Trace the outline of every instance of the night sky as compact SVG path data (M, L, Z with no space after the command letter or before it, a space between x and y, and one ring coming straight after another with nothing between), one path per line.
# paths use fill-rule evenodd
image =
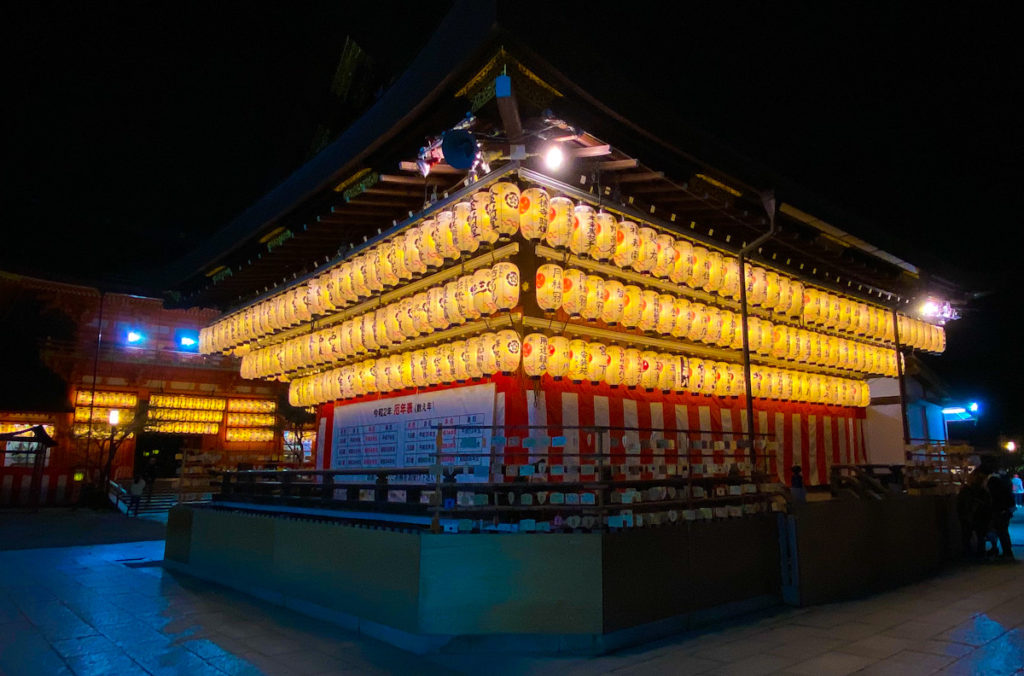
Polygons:
M982 402L982 438L1024 431L1019 379L1024 370L1018 343L1022 327L1018 299L1024 139L1017 102L1024 99L1017 17L976 12L900 9L881 5L875 10L800 4L800 11L764 4L685 3L682 15L664 15L665 3L528 3L515 4L530 28L524 39L592 92L616 91L618 100L673 107L681 124L696 126L866 221L863 230L834 223L979 295L948 330L949 351L928 361L959 396ZM0 268L48 277L141 282L237 214L307 159L342 47L349 36L371 57L374 84L386 87L417 53L451 2L283 3L271 10L248 4L35 4L7 13L3 66L5 90L3 217L5 225Z

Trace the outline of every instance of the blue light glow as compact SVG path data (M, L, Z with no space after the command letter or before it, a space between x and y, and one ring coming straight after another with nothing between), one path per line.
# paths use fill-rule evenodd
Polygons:
M971 413L978 412L979 408L979 407L978 403L974 402L973 402L968 405L968 409Z
M174 341L179 351L198 352L199 339L198 331L193 329L176 329L174 333Z
M135 345L141 344L146 340L145 335L138 331L134 330L129 330L126 335L126 340L128 344Z

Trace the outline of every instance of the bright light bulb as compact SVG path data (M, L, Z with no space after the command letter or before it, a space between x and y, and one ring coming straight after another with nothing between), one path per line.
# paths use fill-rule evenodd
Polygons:
M564 161L564 154L561 148L556 145L551 145L545 153L544 160L546 167L551 170L556 170L561 166Z
M190 347L196 345L197 341L193 338L185 336L180 339L181 346Z
M1006 442L1005 447L1007 451L1012 452L1016 451L1017 446L1015 442L1011 440Z
M143 341L143 335L136 331L129 331L127 334L127 342L132 343L137 343Z
M934 316L939 314L939 308L938 304L932 301L926 301L921 307L920 311L921 315L926 316Z
M971 413L976 412L979 410L979 404L973 402L969 404L968 409Z
M118 409L112 409L109 411L108 420L110 425L113 426L118 425L120 417L120 413Z

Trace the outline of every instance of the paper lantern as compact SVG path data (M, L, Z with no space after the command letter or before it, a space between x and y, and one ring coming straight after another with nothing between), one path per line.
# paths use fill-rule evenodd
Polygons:
M672 243L675 250L673 266L668 273L669 278L673 283L680 284L686 284L691 275L692 255L692 245L685 240L677 239Z
M493 225L501 237L508 237L518 232L520 224L520 211L519 207L520 193L519 187L515 183L507 182L499 182L490 187L490 214Z
M462 253L474 253L479 247L481 239L479 233L473 229L476 224L470 222L473 205L471 201L462 201L453 206L453 227L456 245Z
M712 306L708 306L705 311L707 321L704 342L711 344L717 344L720 340L721 336L722 322L721 310Z
M597 384L604 381L607 367L608 367L608 357L607 348L603 343L595 342L588 342L586 349L586 379L592 383Z
M402 342L399 340L393 340L388 332L386 319L387 315L386 309L381 309L373 312L373 328L375 337L378 344L381 348L387 347L396 342ZM325 346L326 344L326 332L325 335Z
M394 257L393 250L389 243L385 242L374 248L372 252L376 261L376 271L381 284L385 287L391 287L397 285L400 280L394 266Z
M613 215L602 211L595 214L594 233L594 240L588 253L593 259L602 261L611 259L615 251L617 231L617 221Z
M638 228L637 224L630 221L620 221L616 228L615 243L615 247L612 259L613 263L621 268L632 267L636 260L638 253L639 241Z
M624 365L623 374L623 384L629 388L634 388L640 385L641 380L642 362L642 356L639 350L632 348L625 348L623 355L623 361Z
M653 228L645 227L640 227L637 232L638 236L637 252L633 264L633 268L639 272L648 272L652 271L656 263L657 251L657 245L656 241L657 233Z
M692 342L700 342L704 341L707 335L708 323L708 308L703 304L691 301L688 316L688 332L686 338Z
M473 275L465 275L460 277L456 281L456 303L460 314L467 320L473 320L479 318L481 314L477 308L474 300L473 291L475 281Z
M456 228L454 222L454 214L450 211L443 211L436 214L432 235L438 249L438 253L444 258L449 259L455 259L459 257L461 253L458 243Z
M789 350L789 334L788 327L781 325L775 325L772 329L772 346L770 354L773 358L781 359L785 358Z
M419 388L427 387L430 383L427 377L427 357L425 349L413 350L411 356L412 378L413 386Z
M626 294L624 285L615 280L604 280L604 299L602 304L600 317L601 321L613 326L621 322L625 305Z
M622 325L628 328L634 328L638 326L640 322L643 309L643 291L638 287L634 285L625 285L624 290L625 296L624 301L623 312L621 321Z
M798 330L791 327L786 327L786 331L788 335L788 341L787 350L784 358L790 361L796 361L799 356L799 348L800 350Z
M680 389L679 372L679 358L674 355L662 353L658 355L658 377L657 388L665 393L675 392Z
M554 336L548 338L547 343L548 349L546 369L548 374L556 379L560 379L567 375L569 368L570 355L569 340L562 336Z
M376 365L377 360L372 359L362 362L359 366L360 376L365 393L370 394L379 392L378 386L378 377Z
M438 346L438 377L441 383L452 383L455 379L455 361L452 346L449 342Z
M581 314L586 298L586 275L582 271L575 269L567 269L563 271L563 287L562 308L572 317L576 317Z
M656 310L655 313L657 319L655 324L654 331L663 335L670 335L675 325L678 314L678 310L676 306L674 297L667 294L661 294L657 296Z
M605 283L602 278L594 275L587 275L585 279L585 299L581 314L583 318L590 320L595 320L600 318L603 308L605 292Z
M686 285L692 288L697 289L703 288L708 282L708 269L707 264L709 252L705 247L693 245L691 249L690 272L690 276L686 281Z
M535 282L538 306L543 310L550 312L556 311L562 306L563 298L563 269L559 266L552 264L545 264L538 267Z
M511 329L507 329L498 332L495 336L497 347L497 369L507 376L518 369L523 350L521 341L517 332Z
M658 318L657 314L658 308L658 293L649 289L642 292L641 307L641 316L637 327L644 331L654 331L657 324Z
M499 337L497 333L486 333L480 336L480 341L478 345L478 362L482 371L485 376L493 375L500 370L499 363L501 348ZM513 369L518 366L518 336L515 345L517 352L516 366Z
M458 299L458 289L457 280L453 280L445 284L443 288L443 295L444 299L442 305L445 318L450 325L458 325L466 321L460 310Z
M658 355L655 351L646 350L641 353L640 360L640 387L646 390L652 391L658 387L658 371L657 367Z
M494 303L499 310L508 310L517 306L519 302L520 282L520 276L518 267L512 263L504 261L494 265L492 269Z
M746 386L743 367L741 364L730 363L727 367L727 372L729 392L729 396L735 397L744 396L746 391Z
M418 235L417 245L421 259L428 269L441 267L444 263L444 257L441 252L441 249L437 240L438 234L435 219L427 219L420 224L417 231Z
M673 320L673 325L669 333L674 337L679 338L687 338L689 328L690 316L690 302L684 298L674 298L673 303L674 307L672 312Z
M474 194L471 198L472 207L469 217L469 224L470 228L481 243L492 244L498 239L499 233L490 216L491 198L491 193L487 191L482 191Z
M482 340L480 336L475 336L466 339L466 369L469 377L475 379L483 377L482 365L480 360L481 352Z
M587 379L587 342L580 339L574 339L569 341L569 355L567 377L575 383L580 383Z
M545 235L548 227L549 217L549 196L545 189L539 188L530 188L523 191L519 198L519 215L520 229L524 237L530 240L541 240Z
M852 302L846 298L838 298L838 313L836 327L840 330L845 331L850 328L851 318L851 310Z
M739 274L739 262L736 257L723 255L722 277L722 281L717 293L721 296L734 299L739 301L741 281ZM752 267L749 264L744 268L749 275ZM746 302L753 304L749 297Z
M549 200L549 218L548 227L544 237L546 243L554 248L568 246L572 230L574 205L570 199L563 197L554 197Z
M674 267L676 259L677 252L674 246L675 241L673 237L667 234L662 233L655 236L655 251L656 249L655 261L651 271L654 276L661 278L667 277Z
M747 283L747 302L754 305L761 306L765 306L766 302L768 287L768 272L763 268L756 266L749 266L745 267L748 278Z
M494 271L490 268L482 268L475 271L472 278L472 284L470 288L473 298L475 309L483 316L488 316L497 311L498 307L495 298L494 290L495 286L494 279Z
M548 344L548 340L547 336L537 333L533 333L526 336L523 340L522 350L523 368L526 375L532 378L538 378L543 375L547 370Z
M378 261L376 249L372 249L361 257L365 262L365 275L366 285L369 290L371 296L383 290L384 284L380 276L380 272L378 268Z
M712 250L708 252L706 260L707 277L703 286L704 290L711 292L717 292L721 287L724 275L724 258L720 252Z
M402 334L407 338L411 338L417 336L419 332L413 320L413 300L410 296L397 302L398 307L397 320ZM346 343L343 340L343 350L346 354L350 354L344 347Z
M386 357L376 360L374 370L376 381L376 392L385 393L391 391L390 382L390 362L389 358Z
M716 378L715 362L712 360L703 360L703 376L701 382L701 393L710 396L715 395L718 382Z
M412 275L420 275L427 271L427 264L420 249L420 239L421 241L420 227L414 226L409 228L401 239L404 255L405 264Z
M468 354L469 349L466 341L460 340L451 343L452 350L454 378L459 382L464 382L469 379Z
M808 286L804 291L804 299L802 317L803 321L816 324L819 323L819 305L818 298L821 292Z
M428 319L428 309L429 305L427 293L422 292L412 296L411 311L411 316L414 327L419 334L428 334L433 332Z
M607 365L605 369L605 381L609 386L617 387L623 383L625 375L625 353L624 349L616 345L606 346Z
M589 205L582 204L574 207L572 227L570 234L569 247L574 255L588 255L596 240L596 233L595 210Z
M713 389L712 394L720 397L729 396L730 394L728 371L728 364L721 362L715 361L711 363L711 371L713 383Z
M435 330L442 330L450 327L450 322L445 312L446 299L444 287L432 287L427 292L427 306L428 322L431 328Z
M765 295L761 306L768 308L774 308L779 304L780 292L780 275L774 271L770 270L766 270L765 275Z

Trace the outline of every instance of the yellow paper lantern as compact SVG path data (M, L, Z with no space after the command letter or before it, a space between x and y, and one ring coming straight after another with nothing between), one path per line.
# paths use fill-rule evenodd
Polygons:
M574 339L569 341L568 377L575 383L580 383L587 378L587 342L579 339Z
M522 350L523 368L526 375L532 378L538 378L545 374L547 370L548 348L548 340L547 336L537 333L533 333L526 336L523 340Z
M568 269L563 271L563 288L562 307L572 318L581 315L586 298L586 275L582 271L575 269Z
M490 187L490 215L494 226L500 236L508 237L518 232L520 223L520 213L519 209L520 193L519 187L515 183L507 182L499 182Z
M617 387L623 383L625 376L625 353L624 349L616 345L606 346L607 364L605 371L605 381L608 385Z
M639 386L646 390L652 391L658 387L658 371L657 367L658 355L655 351L646 350L641 353L640 360L640 381Z
M548 227L544 237L547 244L553 247L563 247L568 245L572 230L574 205L572 201L564 197L554 197L549 200L549 218Z
M511 329L507 329L498 332L495 336L497 347L497 370L508 376L518 369L522 355L522 344L517 332Z
M605 290L605 283L603 279L595 275L587 275L585 279L585 299L581 314L583 318L590 320L595 320L600 318L603 309Z
M497 241L499 234L490 214L491 204L491 193L487 191L482 191L474 194L471 198L472 207L469 218L470 229L475 233L481 243L492 244Z
M656 241L657 233L653 228L645 227L640 227L637 232L638 236L637 254L633 263L633 268L639 272L648 272L652 271L656 263L657 251L657 245Z
M467 320L462 314L459 306L458 297L458 289L457 280L453 280L445 284L443 288L443 310L446 318L450 325L458 325L463 323Z
M674 306L673 312L674 322L670 332L673 337L680 338L687 338L689 330L691 305L687 299L683 298L675 298L673 302Z
M548 227L549 217L549 195L543 188L530 188L523 191L520 196L519 201L520 228L524 237L530 240L541 240L545 235Z
M552 264L545 264L538 267L535 280L538 307L549 312L555 311L562 306L563 298L563 269L559 266Z
M510 262L504 261L496 264L492 269L494 302L499 310L508 310L517 306L519 302L520 284L520 276L518 266Z
M441 383L452 383L455 379L455 361L451 343L445 343L438 346L438 376Z
M470 378L469 359L469 347L466 341L461 340L451 343L455 378L459 382L464 382ZM475 353L473 360L475 363Z
M465 275L460 277L456 281L456 301L459 313L467 320L475 320L481 316L480 310L477 309L474 298L473 291L475 282L474 275Z
M427 319L430 326L433 330L442 330L449 327L450 323L445 312L445 289L439 286L430 288L427 292Z
M596 214L594 228L594 241L589 251L589 255L596 260L602 261L611 259L615 251L617 232L617 221L613 215L603 211Z
M701 303L691 302L688 315L689 322L688 331L686 338L692 342L702 342L706 339L708 328L708 307Z
M462 201L453 206L453 225L456 236L456 244L460 251L464 253L471 253L476 251L479 247L481 239L479 233L473 230L475 223L471 225L470 221L473 208L472 201Z
M592 383L597 384L604 381L606 370L608 366L608 357L607 348L603 343L595 342L588 342L586 349L586 379Z
M691 249L691 256L690 275L685 284L691 288L698 289L702 288L708 283L708 268L707 264L709 251L705 247L693 245Z
M498 372L499 368L499 354L500 348L498 335L495 333L485 333L480 336L480 340L477 347L477 359L483 375L488 376L492 375Z
M679 386L678 377L679 360L676 356L664 353L659 353L657 361L657 369L658 379L656 388L665 393L675 392Z
M612 326L621 322L624 310L626 294L624 285L615 280L604 280L604 298L601 310L600 320Z
M707 278L703 287L708 292L717 292L721 287L724 275L724 258L721 253L712 250L708 252L706 262L707 274Z
M636 260L638 254L639 240L638 227L636 223L629 221L620 221L616 227L615 246L614 252L612 258L613 263L621 268L632 267Z
M409 228L401 240L403 248L406 267L408 268L413 275L419 275L424 273L427 269L427 264L420 249L421 233L420 234L421 227L414 226Z
M411 316L414 327L418 333L425 334L433 332L428 319L428 309L429 305L427 293L422 292L412 296L411 311Z
M672 282L678 284L685 284L690 277L691 273L692 257L692 245L685 240L679 239L675 239L673 245L675 252L675 258L672 268L669 272L669 277Z
M548 338L547 373L556 379L560 379L567 375L569 370L570 355L569 340L562 336L553 336Z
M717 293L721 296L738 300L740 297L740 288L741 282L739 274L739 262L737 258L732 256L723 255L722 274L722 281ZM746 265L745 270L749 276L752 266ZM752 300L748 298L747 302L753 304Z
M438 249L439 254L444 258L449 259L455 259L459 257L461 253L458 243L457 233L454 221L454 215L452 211L442 211L437 214L434 222L433 237Z
M625 348L623 355L624 368L623 373L623 384L630 388L634 388L640 385L642 368L642 356L639 350L632 348Z
M482 337L477 336L466 339L466 369L470 378L476 379L481 378L484 374L481 361L481 347L483 344Z
M658 333L665 335L670 335L675 325L678 313L674 297L667 294L660 294L657 297L656 312L656 323L653 330Z
M574 255L589 255L589 251L596 241L596 211L589 205L582 204L574 207L572 226L569 243L569 247Z
M475 307L481 316L488 316L497 311L498 307L495 301L494 286L494 271L490 268L482 268L474 271L471 289Z
M704 342L711 344L717 344L721 339L722 320L721 311L717 308L708 305L705 311L707 320L707 324L705 333Z
M654 331L657 324L658 296L657 292L648 289L642 292L641 307L641 315L638 327L644 331Z
M625 285L624 290L625 296L622 317L621 321L622 325L628 328L634 328L638 326L640 322L643 309L643 291L638 287L634 285Z
M674 245L675 241L673 237L667 234L662 233L655 236L655 261L651 271L654 276L661 278L668 277L673 268L676 261L677 252Z

